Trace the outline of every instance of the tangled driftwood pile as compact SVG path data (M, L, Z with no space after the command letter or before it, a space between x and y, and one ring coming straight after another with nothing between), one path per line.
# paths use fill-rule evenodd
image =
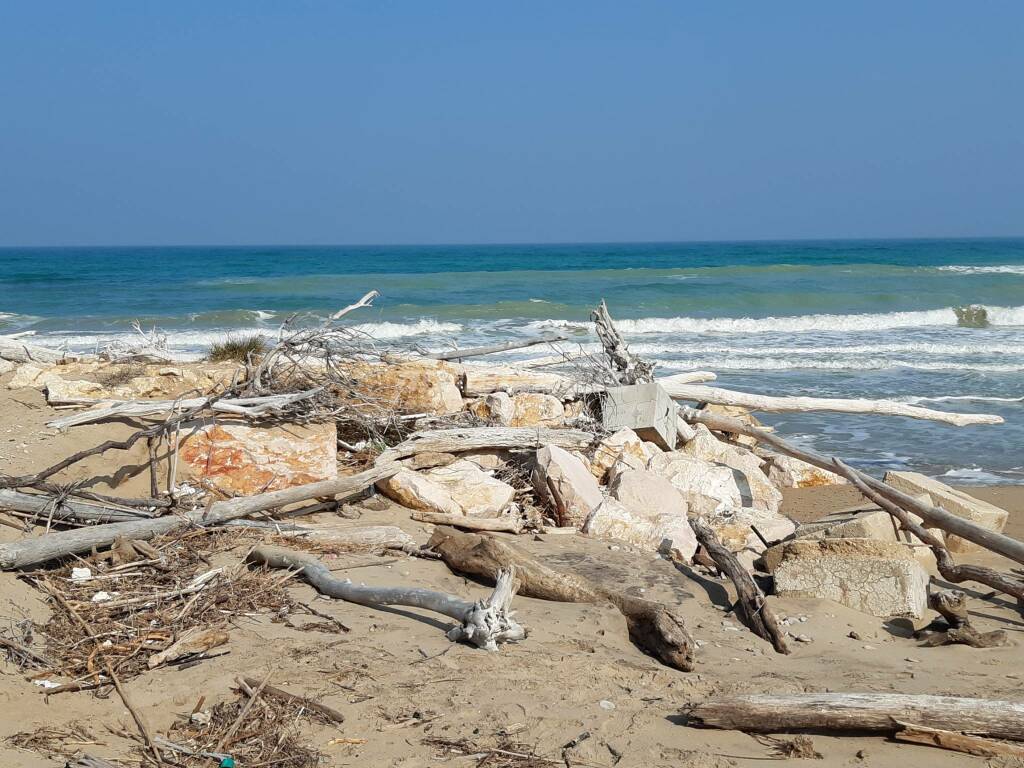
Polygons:
M624 617L632 643L669 667L689 672L699 665L698 646L677 610L540 561L513 542L522 533L583 534L662 554L684 568L725 575L734 584L739 618L779 653L788 653L792 636L775 615L765 592L829 598L878 617L922 617L929 608L943 617L921 641L987 647L1007 642L1003 632L978 632L969 623L965 595L930 587L926 564L951 583L977 582L1024 603L1024 581L1016 574L955 562L954 554L977 546L1024 565L1024 544L1002 534L1006 513L910 472L877 479L830 457L799 448L758 423L749 412L826 410L928 419L956 426L999 423L996 416L948 413L884 401L770 397L705 386L715 375L701 371L656 379L654 366L630 352L603 302L593 314L600 350L568 349L562 337L428 353L380 344L343 323L349 313L372 304L374 291L315 327L285 324L269 351L238 366L173 366L159 335L140 332L141 343L104 350L106 362L66 357L11 337L0 342L0 357L19 363L15 382L44 389L52 406L74 410L50 423L56 430L117 421L137 425L126 439L106 440L25 476L0 475L0 509L30 535L0 546L0 569L19 570L50 600L54 614L45 626L0 634L0 647L31 677L46 683L46 693L116 690L135 719L145 761L192 765L234 754L259 764L314 765L317 756L298 740L293 710L339 723L341 714L259 680L239 681L240 698L204 713L199 702L190 721L162 737L149 731L120 683L163 664L196 664L230 650L224 622L246 612L273 613L280 621L305 610L345 629L344 624L288 597L287 580L300 577L331 598L372 606L413 605L454 619L449 636L489 650L529 639L510 607L515 594L562 602L612 603ZM1020 706L1006 702L839 695L710 701L689 713L694 723L757 730L815 728L895 730L948 748L1013 753L983 736L1023 740ZM495 586L456 595L401 584L369 588L332 575L317 554L388 552L439 559L454 573L473 575ZM851 482L874 506L822 526L799 528L779 512L781 487ZM332 509L345 518L345 502L375 494L385 497L411 519L438 526L422 548L398 527L309 523L306 515ZM126 455L144 446L149 498L126 498L98 492L74 472L88 459ZM540 344L552 346L544 357L493 366L476 359ZM247 558L211 568L211 556L233 550L241 540L253 544ZM470 749L472 745L436 740L438 750ZM110 365L131 365L130 373L111 375Z

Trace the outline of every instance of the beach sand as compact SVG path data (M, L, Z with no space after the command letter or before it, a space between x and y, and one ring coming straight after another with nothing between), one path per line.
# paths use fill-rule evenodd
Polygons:
M186 669L160 668L128 681L126 689L154 732L163 732L205 695L208 705L231 698L235 676L273 673L273 685L318 697L346 715L341 727L311 726L307 742L325 752L330 766L433 766L446 763L426 738L463 739L493 747L504 728L516 732L512 739L551 760L551 765L698 768L763 765L774 752L762 742L744 733L687 728L682 711L714 695L747 692L856 691L942 694L1019 700L1024 669L1024 621L1008 600L972 600L972 619L981 630L1005 629L1014 641L1011 647L977 650L964 646L918 648L907 621L883 621L826 601L769 598L779 616L807 617L797 627L812 643L792 642L793 654L783 657L746 630L722 626L729 600L726 582L702 577L655 556L580 537L546 536L517 538L517 543L553 564L623 585L631 592L677 605L702 647L694 673L669 670L630 644L622 617L609 606L562 604L517 597L518 618L531 630L527 641L490 653L446 641L444 619L413 609L378 610L319 599L316 606L352 628L347 634L301 631L260 614L230 626L229 653ZM109 730L135 732L129 715L116 695L100 699L87 692L46 696L11 665L0 663L0 766L32 768L63 763L13 748L4 740L15 733L71 723L86 723L99 742L86 748L98 756L127 757L135 744ZM53 414L37 391L0 392L0 463L7 474L39 469L75 450L131 432L125 425L87 426L56 436L42 426ZM814 746L825 758L811 765L931 768L986 764L986 759L922 746L897 744L881 736L813 735ZM490 593L487 587L453 574L436 560L357 557L372 564L355 572L367 584L408 583L477 598ZM14 573L0 573L0 621L46 620L48 610L37 591ZM803 521L862 501L848 487L809 489L787 493L784 511ZM1007 533L1024 539L1024 487L1000 486L968 490L1011 511ZM362 522L398 524L422 544L432 527L411 521L399 509L363 512ZM145 494L149 478L143 472L125 479L118 492ZM86 467L91 474L109 472L114 462L98 458ZM214 564L237 562L245 549L215 555ZM291 589L305 603L315 598L312 588L297 584ZM128 463L143 466L146 449L137 445ZM0 525L0 541L12 541L19 533ZM996 557L963 559L1011 568ZM477 765L474 759L453 757L451 766ZM339 737L366 741L358 744L328 744ZM975 597L989 590L968 589ZM315 617L295 617L296 625Z

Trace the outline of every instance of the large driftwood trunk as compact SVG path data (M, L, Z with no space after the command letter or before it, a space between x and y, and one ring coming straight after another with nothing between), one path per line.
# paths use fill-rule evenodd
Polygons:
M73 360L78 358L74 355L35 345L29 344L18 339L0 336L0 359L21 363L28 362L37 362L51 364L66 359Z
M1002 417L996 415L978 414L960 414L938 411L907 404L880 400L796 397L775 397L739 392L720 388L674 382L670 379L658 380L673 399L742 407L757 411L784 412L829 411L858 414L877 414L907 417L941 422L957 426L1004 423Z
M493 580L502 568L514 567L519 585L518 593L525 596L561 602L587 603L612 602L626 619L630 637L640 648L669 666L686 671L693 670L695 645L682 617L660 604L610 589L573 574L564 573L541 563L518 548L489 536L459 532L452 528L438 526L427 546L439 553L449 567L456 571L484 577Z
M1002 534L983 528L968 520L956 516L938 507L933 507L895 489L863 472L852 470L863 483L875 491L922 518L927 527L939 528L1020 563L1024 564L1024 543ZM745 424L739 420L708 413L690 408L680 407L680 416L690 424L700 423L715 431L746 435L773 447L780 452L831 472L838 471L834 460L815 452L799 448L770 432Z
M384 451L374 462L379 466L419 453L457 453L483 449L504 448L527 450L539 448L549 443L569 450L583 450L595 439L594 433L569 429L481 427L423 431L412 435L407 440Z
M42 536L0 545L0 569L7 570L27 567L52 559L111 545L119 536L128 539L147 539L185 527L214 525L262 511L314 498L327 497L345 498L360 493L377 482L393 475L400 468L397 464L375 468L356 475L299 486L248 497L242 497L216 502L207 510L197 510L184 515L168 515L154 519L120 522L46 534Z
M807 694L765 694L743 695L710 700L694 707L686 713L692 723L716 728L768 732L808 729L891 732L900 729L899 723L924 724L928 727L1014 740L1024 740L1024 704L1005 701L940 696L867 693L811 693Z

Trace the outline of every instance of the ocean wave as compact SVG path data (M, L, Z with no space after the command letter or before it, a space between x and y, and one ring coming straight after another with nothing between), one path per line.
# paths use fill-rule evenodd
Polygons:
M377 339L393 339L414 336L433 334L439 335L456 333L462 330L462 325L449 322L440 322L430 318L408 323L385 322L373 323L366 323L350 326L353 330L367 334Z
M947 265L936 268L940 271L954 272L961 274L1011 274L1024 275L1024 265L996 265L982 266L960 265Z
M798 356L839 355L876 355L913 353L936 356L972 356L997 354L1024 355L1024 344L1009 344L987 343L983 345L928 343L893 343L887 344L800 346L710 346L702 344L699 351L706 354L739 355L777 355ZM639 354L670 354L674 352L692 352L693 344L664 344L639 342L629 345L632 352Z
M874 331L885 329L939 326L958 326L958 316L952 307L943 309L869 314L820 314L757 318L744 317L738 318L721 317L711 318L688 317L624 319L615 321L619 330L626 334L686 333L752 334L763 333L841 332ZM993 325L1008 326L1024 325L1024 306L1011 307L985 307L988 321ZM576 321L547 320L532 324L538 327L560 327L570 329L589 329L589 324Z
M730 358L712 357L701 357L682 360L665 361L662 366L666 369L723 371L728 370L878 370L899 368L926 371L980 371L996 373L1003 373L1024 371L1024 364L948 362L933 362L880 358L872 358L852 360L794 360L775 357Z
M975 467L957 468L951 469L940 476L952 482L967 485L985 485L1005 483L1009 482L1009 478Z
M986 402L999 402L1003 403L1024 402L1024 397L1004 397L977 395L949 395L932 397L924 396L918 396L903 398L898 401L909 404L915 404L925 402L946 402L963 401Z

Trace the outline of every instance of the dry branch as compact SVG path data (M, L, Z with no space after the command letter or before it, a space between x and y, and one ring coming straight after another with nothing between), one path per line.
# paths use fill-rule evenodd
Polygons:
M633 355L615 326L604 299L592 313L591 318L594 322L597 333L610 363L609 371L618 384L631 384L654 381L654 365Z
M447 634L452 641L466 640L486 650L496 650L499 643L516 642L525 638L525 630L513 619L509 610L514 593L513 570L502 570L497 576L495 590L491 596L474 604L456 596L429 589L404 587L376 587L360 585L333 577L327 567L312 556L274 547L256 547L249 555L249 561L273 568L298 569L298 574L322 594L366 606L401 605L421 608L442 614L461 622Z
M494 345L452 350L446 352L426 354L427 358L438 360L459 360L469 357L474 357L535 346L536 345L564 341L567 337L563 335L553 335L544 337L519 341L512 341L507 343Z
M695 645L682 617L660 604L607 588L576 575L561 572L539 562L518 548L489 536L461 532L449 527L438 527L429 542L428 547L437 552L452 570L484 577L493 580L502 569L514 566L519 584L519 593L525 596L561 602L586 603L612 602L626 619L631 639L642 649L669 666L686 671L692 670Z
M347 498L360 493L375 483L392 475L399 470L399 465L385 465L351 476L293 487L249 497L240 497L213 503L208 510L199 510L181 515L170 515L154 519L114 523L46 534L37 538L13 542L0 545L0 569L6 570L22 568L71 554L109 546L119 537L146 540L158 535L189 526L211 526L259 512L314 498L327 497Z
M487 518L427 511L415 510L410 515L413 520L436 525L447 525L469 530L498 532L521 533L523 526L523 520L518 516L507 515L495 518Z

